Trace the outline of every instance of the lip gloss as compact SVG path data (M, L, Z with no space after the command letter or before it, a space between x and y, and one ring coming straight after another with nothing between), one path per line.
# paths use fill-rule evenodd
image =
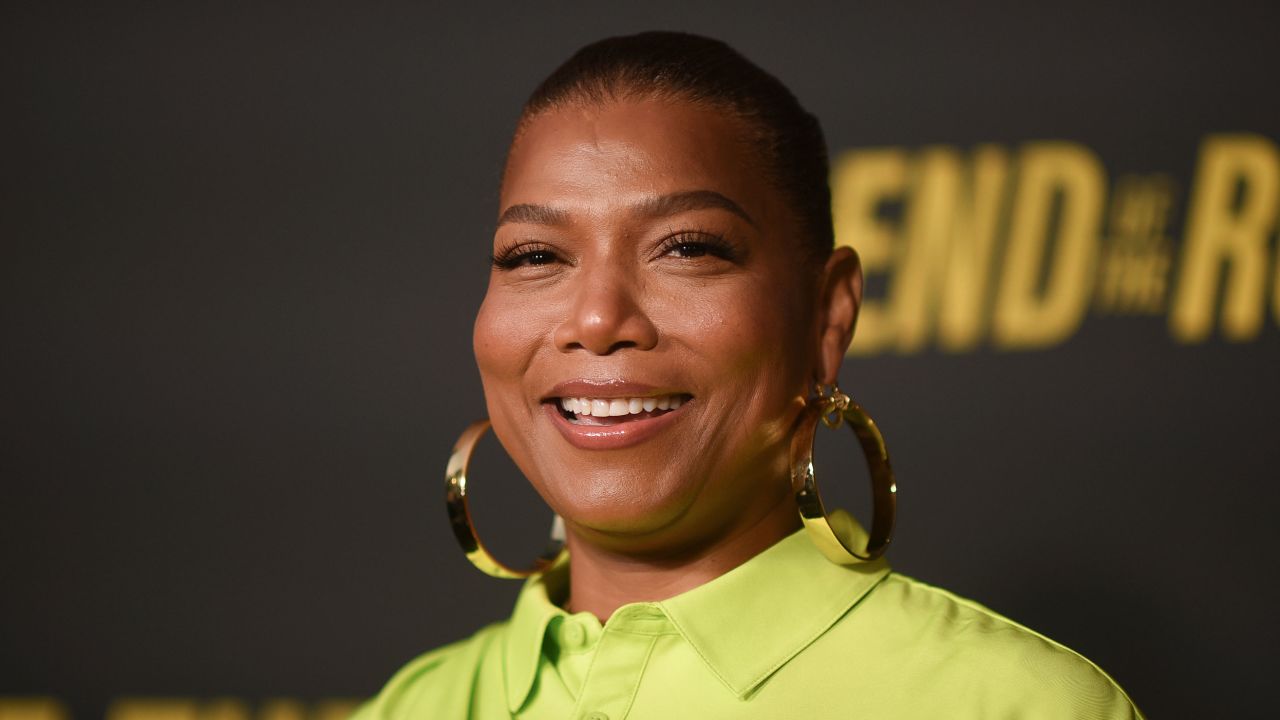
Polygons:
M583 450L606 450L626 448L647 441L680 419L689 403L685 402L679 407L656 416L642 417L607 425L590 425L576 424L567 419L556 403L543 403L543 409L554 426L571 445Z

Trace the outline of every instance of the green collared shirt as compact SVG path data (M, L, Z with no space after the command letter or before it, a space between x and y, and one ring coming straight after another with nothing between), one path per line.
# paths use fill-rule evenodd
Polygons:
M668 720L682 718L1141 718L1138 710L1111 678L1082 656L975 603L891 571L884 561L846 567L831 563L815 549L802 529L712 582L663 601L627 604L602 624L589 613L568 614L552 601L564 597L567 567L562 565L525 583L511 618L481 630L471 637L421 656L400 671L377 697L362 706L352 720L394 720L450 718L519 718L567 720Z

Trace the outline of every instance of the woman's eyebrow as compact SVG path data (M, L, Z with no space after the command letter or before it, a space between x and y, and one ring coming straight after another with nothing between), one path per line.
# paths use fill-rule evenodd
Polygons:
M646 199L637 204L635 208L640 214L650 217L663 217L687 211L703 209L722 209L737 215L750 224L756 227L756 222L741 206L727 196L713 190L694 190L672 193Z
M644 199L634 205L632 211L647 218L664 217L687 211L706 209L722 209L737 215L750 224L756 226L754 219L737 203L721 193L711 190L694 190L671 193ZM507 223L525 223L547 225L565 225L570 223L569 213L564 210L550 206L533 204L517 204L509 207L501 213L497 223L498 228Z
M526 223L550 225L564 225L569 223L568 213L563 210L549 206L532 204L517 204L509 207L500 215L497 223L498 227L508 223Z

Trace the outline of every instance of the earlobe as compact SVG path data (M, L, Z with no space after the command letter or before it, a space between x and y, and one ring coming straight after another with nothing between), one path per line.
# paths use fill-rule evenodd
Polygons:
M817 357L817 380L824 384L831 384L836 381L839 369L852 338L862 296L863 280L860 261L855 251L846 245L835 249L824 267L820 313L820 339Z

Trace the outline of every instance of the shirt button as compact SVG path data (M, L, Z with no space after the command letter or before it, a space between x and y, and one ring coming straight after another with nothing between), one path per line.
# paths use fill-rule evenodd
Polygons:
M586 642L586 632L580 624L574 623L567 623L564 629L564 640L566 644L572 647L580 647ZM589 716L590 720L608 720L603 715L598 718L594 714Z
M587 715L585 720L609 720L607 713L597 711L591 713Z

